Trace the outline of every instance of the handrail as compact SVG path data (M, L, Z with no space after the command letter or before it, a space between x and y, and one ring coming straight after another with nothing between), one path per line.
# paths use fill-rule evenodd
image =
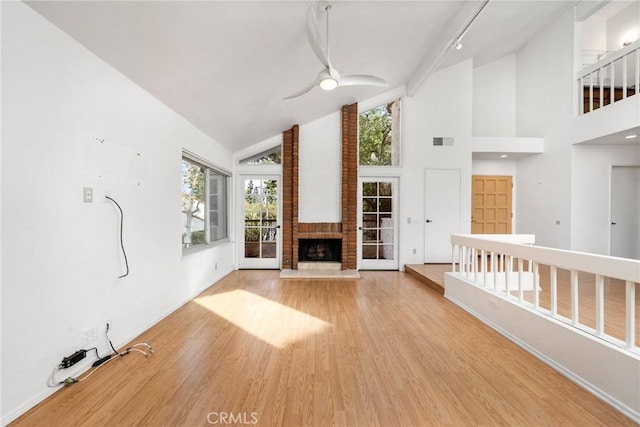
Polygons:
M473 284L484 288L489 292L505 296L517 304L532 308L536 311L594 335L610 343L636 353L640 353L635 340L635 302L636 284L640 282L640 260L636 260L544 247L534 246L535 236L529 235L451 235L453 257L452 273ZM617 279L625 283L625 337L623 341L605 333L605 278ZM579 272L595 274L596 308L595 329L580 322L579 311ZM570 270L570 319L558 314L558 269ZM540 307L540 265L549 265L550 309ZM533 302L525 301L524 294L525 289L533 291ZM511 293L517 291L517 296ZM524 268L525 261L528 265Z
M510 243L508 239L516 239L518 235L504 235L504 241L497 237L477 237L480 235L451 235L451 244L469 247L492 252L507 254L517 258L534 260L541 264L551 265L570 270L577 270L588 273L601 275L626 281L640 282L640 261L622 258L572 251L525 244Z
M640 48L640 39L639 39L617 51L613 52L609 55L595 63L588 66L579 71L576 76L576 79L581 79L607 65L627 55L634 50Z

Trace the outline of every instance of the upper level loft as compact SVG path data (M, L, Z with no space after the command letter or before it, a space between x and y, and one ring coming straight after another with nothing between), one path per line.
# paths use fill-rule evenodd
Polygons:
M619 1L621 2L601 2L594 8L587 12L581 23L581 70L577 72L576 81L578 86L579 102L578 111L580 115L605 107L638 94L640 83L640 42L638 38L640 23L640 10L638 2Z

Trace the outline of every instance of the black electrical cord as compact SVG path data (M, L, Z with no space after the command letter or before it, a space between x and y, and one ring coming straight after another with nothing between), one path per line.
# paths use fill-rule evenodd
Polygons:
M124 353L121 353L117 351L109 337L108 332L110 328L110 326L107 322L105 333L107 340L109 343L114 353L120 356L124 356Z
M99 355L98 351L96 347L92 347L94 348L90 348L85 351L89 352L93 350L94 350L97 358L100 359L101 357Z
M110 200L116 205L120 212L120 243L124 258L125 262L126 269L126 273L123 275L119 276L119 278L123 278L129 275L129 268L128 261L126 253L123 242L123 224L124 216L123 211L119 204L112 198L108 196L104 196Z

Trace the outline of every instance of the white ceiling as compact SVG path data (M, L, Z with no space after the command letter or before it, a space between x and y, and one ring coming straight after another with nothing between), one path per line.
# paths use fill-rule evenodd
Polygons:
M283 101L285 97L312 83L322 67L306 41L305 14L310 1L262 1L56 1L26 2L31 7L112 66L213 138L235 151L274 136L296 123L303 124L338 110L342 105L366 99L388 90L380 87L347 87L324 93L318 88L299 98ZM434 52L441 52L471 17L473 11L481 4L477 1L336 1L331 12L331 61L340 72L372 74L385 78L393 88L418 80ZM463 49L449 51L439 66L444 67L472 57L475 65L486 63L515 51L572 5L573 1L508 1L492 0L473 24L463 40Z

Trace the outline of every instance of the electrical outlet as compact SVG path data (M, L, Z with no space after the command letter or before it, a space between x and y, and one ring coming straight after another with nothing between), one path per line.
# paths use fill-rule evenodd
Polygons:
M494 299L489 299L490 305L492 308L497 309L498 307L498 300Z
M413 247L412 252L414 255L417 254L417 250L418 249L414 248Z
M93 201L93 188L85 187L83 187L83 202L88 203L92 203Z
M217 270L218 268L218 264L216 261L214 264L214 270Z
M82 339L81 346L83 347L92 342L96 341L98 336L97 326L93 326L93 327L86 329L82 332Z

